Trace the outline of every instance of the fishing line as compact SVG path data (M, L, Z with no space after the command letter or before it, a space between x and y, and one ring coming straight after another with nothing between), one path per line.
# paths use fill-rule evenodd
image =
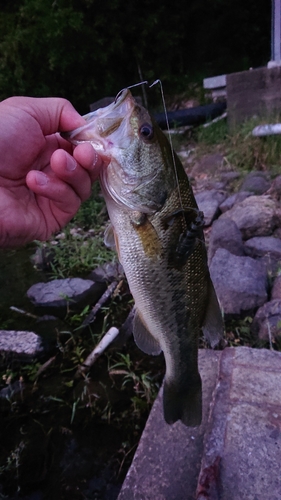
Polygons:
M160 79L156 79L150 86L147 80L131 85L119 91L115 98L115 103L116 103L118 99L123 92L124 90L134 88L138 86L144 85L148 85L149 88L152 88L154 85L159 84L160 88L165 118L169 140L170 146L171 147L172 159L174 170L176 182L179 198L181 209L184 213L184 211L181 194L179 180L178 175L176 167L175 154L173 147L171 134L169 124L167 111L162 83Z
M150 88L157 84L158 83L160 87L161 94L164 112L167 129L172 156L173 165L175 174L175 176L180 204L182 210L184 213L184 211L181 194L179 180L178 175L176 167L175 154L172 141L170 130L168 117L164 94L163 87L162 83L160 79L156 79L149 87Z
M123 92L124 90L133 88L139 86L144 85L148 85L148 81L141 81L143 82L139 82L135 84L128 86L125 88L121 89L118 93L115 98L115 103L116 103L118 99ZM154 83L150 86L154 85L155 81Z

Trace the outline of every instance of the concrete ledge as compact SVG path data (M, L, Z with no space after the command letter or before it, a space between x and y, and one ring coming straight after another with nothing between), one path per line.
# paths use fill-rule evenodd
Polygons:
M206 436L201 470L199 480L197 500L215 499L220 500L281 500L281 475L280 471L281 455L281 353L262 349L253 349L245 347L225 349L221 357L220 364L219 376L212 404L212 410Z
M199 428L187 428L179 422L169 427L163 420L162 399L161 390L153 407L133 461L117 500L196 500L280 500L281 496L281 353L267 350L239 347L227 348L223 351L199 350L199 367L203 383L203 422Z
M208 420L211 397L216 384L218 362L222 352L207 350L199 350L199 369L202 377L203 387L203 421L200 427L192 428L187 428L180 421L171 426L166 424L163 417L162 400L162 389L159 393L151 412L134 458L117 500L194 500L203 451L203 440Z

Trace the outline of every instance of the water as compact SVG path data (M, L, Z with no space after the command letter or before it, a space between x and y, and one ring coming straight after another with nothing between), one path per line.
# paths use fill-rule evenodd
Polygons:
M150 408L140 393L132 406L132 397L136 396L133 379L123 387L121 375L114 376L109 374L108 365L114 362L115 351L109 355L102 356L93 367L88 377L75 377L77 367L84 348L87 353L94 347L97 332L101 329L104 317L91 330L75 333L67 321L38 323L33 319L11 311L9 306L15 306L33 314L35 309L26 297L26 290L36 282L49 280L47 275L34 269L29 257L35 252L32 245L16 251L0 251L0 323L6 329L30 329L49 338L48 350L42 358L23 363L15 358L0 361L0 390L5 391L6 397L0 397L0 498L31 500L86 500L115 500L117 496L135 450ZM147 372L154 360L141 353L130 340L123 351L126 356L129 352L135 374ZM39 377L36 376L39 365L49 362Z
M33 313L33 308L25 293L31 285L39 281L47 281L47 276L42 272L37 271L32 264L30 258L35 252L34 246L30 245L17 250L6 250L0 249L0 295L1 299L0 304L0 327L7 329L24 329L32 323L28 318L10 310L10 306L14 306L28 311Z

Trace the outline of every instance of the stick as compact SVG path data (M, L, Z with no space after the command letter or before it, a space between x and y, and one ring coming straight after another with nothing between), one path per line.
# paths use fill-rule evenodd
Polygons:
M77 330L81 328L85 328L95 320L97 314L114 292L118 285L118 281L113 281L108 287L101 297L92 309L88 316L85 319L82 324Z
M104 335L100 342L99 342L95 348L89 355L83 364L79 366L78 373L82 374L89 370L89 369L111 343L112 343L119 333L119 329L115 327L111 327Z
M29 317L36 319L40 318L39 317L35 315L24 310L18 308L14 306L10 306L10 310L14 311L20 314L22 314Z

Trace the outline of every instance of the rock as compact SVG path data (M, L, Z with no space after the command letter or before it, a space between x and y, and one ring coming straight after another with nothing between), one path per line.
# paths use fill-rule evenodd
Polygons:
M200 210L203 211L204 215L205 222L205 226L209 226L218 215L219 213L219 207L223 200L225 199L226 195L224 192L218 191L214 189L210 189L212 190L207 190L200 192L195 195L196 200Z
M43 347L41 339L36 333L28 331L20 331L4 330L0 330L0 353L10 354L22 358L32 358L43 353Z
M248 174L245 178L241 187L241 191L249 191L257 195L261 195L265 193L270 187L270 183L265 173L257 171Z
M206 174L211 176L212 178L221 169L224 161L224 159L223 155L219 153L215 153L215 154L206 155L198 160L191 170L190 175L191 177L195 177L202 174Z
M281 240L281 227L279 227L275 229L273 233L273 236L277 238L280 238Z
M235 222L230 219L224 218L226 219L218 218L213 224L211 230L209 242L208 253L208 259L210 263L215 253L218 248L224 248L233 254L240 256L244 255L244 250L242 238L241 233L238 228Z
M271 292L271 300L278 299L280 299L281 301L281 276L280 274L274 279L273 286Z
M268 302L259 308L253 320L251 327L251 332L261 340L267 340L271 341L281 336L281 299L276 299Z
M46 271L50 271L52 267L51 265L52 265L55 255L55 251L52 249L42 246L37 248L35 252L30 258L30 260L35 268L39 270Z
M87 279L89 279L95 282L102 283L108 283L120 279L120 276L124 276L124 271L122 266L119 262L115 261L117 262L110 262L98 267L91 272L88 276Z
M19 380L12 383L9 383L7 386L0 390L0 398L2 398L8 400L9 400L16 394L23 391L25 387L25 385L21 380L20 382Z
M221 180L226 182L229 183L235 180L240 177L240 173L238 172L232 171L228 171L226 172L221 172L220 176Z
M77 306L81 306L87 302L96 302L98 299L106 289L106 284L102 283L96 283L92 281L79 278L68 278L66 279L58 279L45 283L41 282L31 286L27 292L27 295L32 302L38 307L49 309L48 310L60 308L66 308L71 302L71 307Z
M272 236L262 236L258 237L254 237L249 239L245 242L245 253L250 256L255 258L256 257L261 257L267 254L269 254L273 257L277 259L281 259L281 240Z
M281 175L279 175L273 180L272 184L267 193L268 194L273 198L279 201L281 200Z
M227 249L219 248L216 252L211 262L210 271L211 277L224 313L228 314L235 315L258 308L266 302L267 298L267 275L265 265L261 262L248 257L237 256L232 254Z
M221 215L221 218L230 218L236 223L242 234L243 239L248 239L255 236L264 236L271 235L276 226L280 223L281 216L279 204L267 196L264 195L260 196L250 196L240 203L234 205L232 209Z
M204 435L207 426L213 390L216 384L217 370L222 351L215 351L207 349L200 349L198 353L198 361L200 373L202 378L203 400L203 416L202 425L195 427L186 427L179 421L172 425L168 425L164 420L163 413L163 392L161 388L151 411L132 463L123 484L118 500L190 500L195 498L195 494L202 455Z
M219 207L222 213L226 212L226 211L231 209L236 203L239 203L243 201L250 196L252 196L252 193L248 191L240 191L226 198L223 202Z
M267 254L262 257L258 259L265 267L268 278L269 281L273 279L274 279L274 277L278 275L280 267L279 260L274 258L269 254Z

